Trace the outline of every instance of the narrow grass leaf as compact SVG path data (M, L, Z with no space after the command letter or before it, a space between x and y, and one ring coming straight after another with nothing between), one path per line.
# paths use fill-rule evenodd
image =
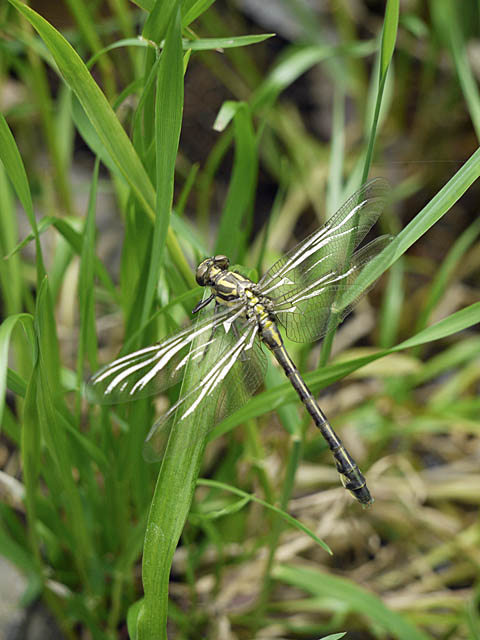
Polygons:
M449 47L458 77L478 140L480 140L480 94L475 76L468 58L467 45L461 23L461 9L458 3L447 0L441 3L430 3L433 16L439 28L438 30Z
M24 239L19 242L4 256L4 260L9 260L16 255L26 246L35 239L35 235L33 231L26 235ZM54 224L56 218L52 216L46 216L38 221L37 228L39 236L40 235Z
M100 139L147 213L153 218L153 213L155 196L153 188L143 167L128 137L107 100L89 72L86 66L65 38L44 19L29 7L17 0L8 0L12 5L25 16L42 38L52 55L65 81L75 93Z
M242 104L236 111L234 117L234 132L235 148L233 168L229 188L220 223L217 238L215 251L224 253L234 262L240 262L243 257L251 225L251 216L253 209L253 203L257 180L258 162L256 139L254 133L250 110L246 104Z
M95 206L98 184L99 160L96 158L92 179L89 200L83 233L83 239L78 284L78 291L80 320L79 343L77 357L77 382L80 389L83 378L85 360L88 360L92 371L97 370L97 346L95 324L94 292L95 258Z
M443 217L460 198L480 175L480 149L477 149L452 178L393 240L378 257L373 259L362 271L356 284L360 288L367 288L372 284L401 256L439 220ZM346 304L349 298L345 297Z
M41 249L31 195L27 177L23 163L14 138L3 115L0 112L0 160L3 164L6 172L10 179L13 185L17 195L24 209L34 234L36 245L36 254L37 276L38 281L41 281L45 273Z
M25 16L42 38L52 55L65 81L76 95L95 130L100 140L142 207L149 217L154 221L155 215L155 192L146 172L131 142L107 100L81 59L64 37L37 13L18 0L8 0L12 5ZM193 285L194 280L189 266L179 246L173 231L168 228L167 244L172 260L182 274L184 281Z
M33 203L26 173L22 160L13 136L4 117L0 112L0 158L11 181L15 189L17 195L28 217L32 229L36 230L36 221L33 208Z
M132 0L134 4L148 12L150 12L154 6L155 2L155 0Z
M278 580L300 588L318 597L333 598L347 604L351 610L361 615L367 616L394 637L400 640L428 640L428 636L414 626L404 617L385 606L379 597L367 591L351 581L315 569L289 565L279 565L273 569L273 576Z
M457 239L441 262L436 272L424 304L417 321L416 330L419 331L425 327L431 314L436 306L445 294L449 281L452 277L462 258L480 234L480 218L477 218Z
M196 483L201 486L205 486L222 490L238 495L247 500L259 504L275 513L289 524L301 531L310 537L326 551L332 556L332 552L326 543L319 538L314 532L297 520L281 509L251 494L249 494L233 486L213 480L201 478Z
M182 29L184 29L206 11L216 0L198 0L182 4Z
M361 183L366 182L370 170L382 102L388 71L392 58L394 50L398 26L399 10L399 0L387 0L380 51L379 77L373 119L369 135Z
M110 154L97 132L93 124L85 111L76 95L72 96L72 115L75 126L78 132L85 143L95 155L99 157L103 164L113 173L125 180L125 179L120 169Z
M293 46L283 55L281 60L255 92L250 101L252 111L272 105L282 91L312 67L331 57L345 55L357 57L364 57L370 55L377 47L377 43L373 40L365 42L355 42L339 46L313 46L309 45L303 47Z
M381 310L380 327L380 336L379 340L381 348L388 348L393 345L397 336L402 316L402 311L404 299L404 258L399 258L392 266L388 275L388 282Z
M25 501L27 520L27 531L32 559L38 572L41 573L43 569L43 563L40 551L41 545L38 538L37 515L37 492L41 455L41 429L40 425L37 398L39 368L38 357L38 351L36 351L34 365L31 375L28 382L23 410L23 423L21 433L21 453L24 487L25 485Z
M168 607L168 594L170 571L174 553L190 508L207 440L207 435L213 419L218 398L212 393L193 413L177 422L172 416L173 424L164 425L168 439L151 505L145 538L142 576L145 596L137 623L137 640L165 639ZM200 385L204 376L210 369L211 363L219 356L221 345L215 342L210 345L206 357L199 362L189 364L182 384L181 395L186 394ZM198 349L203 344L192 344L192 349ZM186 411L184 406L177 414Z
M397 36L399 16L399 0L387 0L382 37L380 61L380 71L381 77L385 76L392 59Z
M2 214L2 223L0 227L0 280L3 299L2 306L2 311L4 315L16 314L22 311L23 279L23 271L21 261L19 256L7 258L2 261L2 256L10 255L18 239L18 215L12 189L2 164L0 162L0 210Z
M75 446L84 451L87 458L95 462L102 471L107 470L111 464L104 451L93 442L83 433L73 426L70 423L60 412L57 412L57 419L60 425L61 423L65 430L75 442Z
M174 12L180 9L181 2L178 0L156 0L144 25L142 33L143 37L158 43L164 38L168 28L171 24L173 18Z
M244 497L239 500L229 504L227 506L220 508L213 508L208 510L203 510L200 512L190 513L189 520L200 522L204 520L215 520L240 512L250 501L250 497ZM201 483L200 480L197 484Z
M30 339L30 345L35 345L35 339L33 325L33 317L29 314L23 313L9 316L0 326L0 429L2 424L2 420L6 397L7 383L8 361L9 349L12 333L19 322L28 334ZM34 354L32 354L32 362L34 359Z
M277 35L273 33L267 33L261 34L234 37L214 38L202 38L195 40L182 39L182 44L184 49L201 50L213 50L233 48L246 46L262 42Z
M25 397L27 389L27 382L16 372L8 368L7 377L7 386L10 391L19 396L23 398Z
M411 338L401 343L391 350L398 350L441 339L457 333L465 329L480 323L480 301L456 312L420 332Z
M181 31L180 12L176 11L170 24L158 69L156 93L155 134L156 154L156 195L155 218L151 256L140 323L145 323L150 314L159 276L159 270L162 263L163 252L169 226L173 197L175 165L179 142L183 108L183 56L181 44Z
M37 573L37 568L32 560L31 554L21 545L7 533L6 527L2 526L0 529L0 550L4 558L7 558L20 569L26 573Z
M236 101L225 101L222 105L216 117L213 127L215 131L221 132L225 130L239 109L244 107L244 103Z
M47 277L39 288L36 307L35 324L39 348L39 357L34 372L36 379L36 418L45 442L45 445L54 464L51 478L55 482L57 477L61 482L65 497L65 509L68 516L71 531L75 541L75 559L79 571L86 584L90 583L89 568L91 564L91 557L94 546L88 535L81 497L72 475L73 462L71 458L64 427L58 415L66 411L63 404L63 398L58 383L60 376L54 318Z

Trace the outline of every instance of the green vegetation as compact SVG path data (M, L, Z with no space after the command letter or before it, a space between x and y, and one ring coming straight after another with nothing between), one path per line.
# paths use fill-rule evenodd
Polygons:
M231 4L200 0L95 3L69 0L48 20L18 0L0 6L0 248L1 311L0 340L0 552L29 578L23 605L42 597L68 638L116 639L128 636L142 640L176 639L331 638L479 639L480 367L480 226L478 215L480 100L476 77L480 10L474 0L414 1L399 15L399 3L330 2L316 14L302 1L281 2L283 21L258 25ZM164 464L146 464L141 446L153 422L179 392L111 407L88 405L82 383L99 365L183 327L201 294L191 270L204 256L219 252L260 273L334 211L363 180L375 175L384 175L392 184L392 201L378 226L396 236L381 262L368 265L365 286L387 271L353 317L323 344L287 345L310 387L321 395L321 405L365 473L376 503L364 512L341 487L330 454L280 371L271 364L260 393L212 429L210 416L202 413L186 429L173 431Z

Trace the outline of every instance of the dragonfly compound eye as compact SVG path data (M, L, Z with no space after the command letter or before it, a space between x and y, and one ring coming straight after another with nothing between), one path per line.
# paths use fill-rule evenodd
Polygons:
M206 286L209 284L210 276L210 270L212 266L212 259L208 258L200 263L197 268L196 273L196 281L198 285L202 286Z
M229 259L227 256L223 255L216 255L214 258L215 265L219 267L220 269L224 270L228 269L229 265Z

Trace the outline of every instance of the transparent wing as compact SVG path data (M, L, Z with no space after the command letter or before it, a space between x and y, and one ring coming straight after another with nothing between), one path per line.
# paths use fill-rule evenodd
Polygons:
M390 242L391 236L382 236L357 252L353 251L377 220L385 204L389 190L389 184L382 178L376 178L363 186L319 229L291 250L271 267L257 285L259 293L269 297L274 304L273 310L286 329L287 334L293 341L311 341L322 337L331 327L330 318L333 311L342 320L365 291L355 290L355 283L362 268ZM349 305L342 305L342 293L348 290Z
M207 419L211 420L211 427L245 403L256 390L264 378L267 361L257 338L258 328L256 324L250 324L239 319L233 325L230 330L226 331L220 327L213 343L209 344L205 357L186 375L188 391L184 392L170 410L155 423L147 437L144 448L144 456L147 461L159 460L162 456L172 427L181 428L195 412L195 418L200 420ZM193 351L199 346L194 344Z
M194 361L201 359L207 347L216 340L218 330L226 334L241 311L241 306L229 308L213 314L209 311L203 314L202 318L189 327L156 344L139 350L119 358L97 371L87 383L87 398L101 404L113 404L150 396L172 386L182 378L190 358Z
M363 268L391 242L393 236L381 236L353 254L349 268L341 273L335 272L327 278L294 288L275 303L275 314L278 320L284 327L289 338L294 341L301 342L318 340L335 327L349 314L360 299L371 287L357 287L356 282ZM334 315L335 322L331 323Z

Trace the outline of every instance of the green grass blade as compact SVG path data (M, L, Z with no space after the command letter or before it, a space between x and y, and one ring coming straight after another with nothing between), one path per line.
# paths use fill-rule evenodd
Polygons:
M382 306L381 314L379 343L382 348L388 348L394 344L398 334L399 326L401 321L404 298L404 274L405 270L403 258L399 258L392 266L388 275L388 282Z
M454 176L450 180L396 237L381 254L367 265L359 277L357 284L362 288L367 288L418 240L439 220L444 216L480 175L480 149L477 149ZM346 303L348 298L344 297Z
M275 36L275 33L267 33L261 34L243 36L219 38L201 38L194 40L183 39L182 42L184 49L191 49L195 51L215 50L242 47L259 43Z
M155 194L144 168L134 150L128 137L107 100L89 72L86 66L75 51L62 35L37 13L17 0L9 0L14 7L25 16L42 38L54 58L59 70L65 81L76 95L100 139L146 212L153 218L153 214Z
M372 160L377 128L385 85L387 78L388 71L394 51L398 26L399 12L399 0L387 0L380 51L379 78L373 120L369 136L364 166L361 183L366 182L368 177Z
M6 172L10 179L13 185L17 195L25 211L35 236L36 248L37 270L37 278L39 282L45 274L41 249L31 195L25 168L13 136L3 115L0 112L0 160L3 164Z
M29 314L23 313L9 316L0 326L0 428L1 428L6 396L9 348L13 330L14 330L18 323L22 324L30 339L30 343L32 346L35 342L33 327L33 317Z
M156 0L145 23L142 34L144 38L154 41L155 43L159 43L164 38L168 28L169 28L175 12L180 9L180 4L179 0Z
M183 107L183 55L181 43L181 31L180 14L178 10L173 16L168 32L158 68L156 95L155 135L156 153L156 210L151 256L140 323L143 324L149 317L159 277L159 270L162 263L163 252L169 226L173 197L175 165L179 142Z
M251 225L251 216L253 209L253 202L257 179L258 162L256 141L249 109L244 103L236 111L234 117L234 131L235 149L233 169L228 192L221 219L217 238L215 252L228 255L232 263L242 261Z
M186 28L189 24L195 20L211 6L216 0L198 0L182 4L182 29Z
M65 81L76 95L102 143L139 202L151 219L155 219L155 192L146 172L128 137L107 100L81 59L64 37L37 13L18 0L8 0L12 5L25 16L42 38L53 57ZM186 281L193 284L193 279L190 268L181 251L173 232L169 228L167 244L173 259Z
M3 313L7 315L19 313L22 309L22 287L23 277L20 257L13 254L13 250L18 238L18 227L16 203L14 201L13 193L3 166L0 163L0 210L2 214L2 223L0 227L0 279L1 293L3 300Z
M462 9L458 3L447 0L441 3L431 3L431 8L434 19L439 27L439 31L449 48L458 77L478 140L480 140L480 94L475 76L470 64L467 53L467 44L460 22Z
M455 272L460 262L470 247L478 237L480 233L480 218L477 218L457 239L441 263L430 286L430 290L417 320L416 329L417 332L425 327L431 314L436 306L445 294L449 281Z
M399 0L387 0L381 46L380 65L380 75L382 79L385 76L387 72L393 56L397 36L399 16Z
M94 546L87 531L83 505L72 475L72 469L75 465L71 457L71 450L68 444L64 427L58 415L67 413L63 403L62 391L59 387L60 371L56 341L55 322L47 278L40 287L37 299L35 319L35 327L38 341L39 357L34 370L36 418L45 443L45 447L54 463L53 468L48 470L51 479L58 483L63 489L62 495L66 512L69 520L69 528L73 534L75 553L74 558L81 576L87 586L90 584L90 571ZM38 463L41 450L40 446L36 455ZM50 489L55 489L51 484Z
M206 400L190 415L173 425L168 437L167 447L163 457L150 510L145 539L142 576L145 596L137 624L137 640L164 640L166 636L169 579L173 555L188 515L210 428L214 415L217 400L212 396L211 400ZM200 362L190 365L183 381L181 393L185 394L199 385L221 346L213 342L210 346L207 356ZM192 344L192 349L200 347Z
M213 480L201 478L197 481L197 485L211 487L230 492L243 498L248 501L251 501L261 505L275 513L293 527L294 527L306 534L324 549L327 553L332 554L332 552L326 543L319 538L316 534L307 527L284 511L284 510L277 507L251 494L249 494L233 486Z
M95 324L94 287L95 265L95 205L98 183L99 161L97 157L94 168L89 200L83 233L83 238L78 285L78 291L80 318L79 343L77 357L77 384L80 389L84 376L84 364L87 359L93 372L98 368L97 357L97 346Z
M385 606L379 597L363 589L351 581L321 571L317 569L298 566L280 565L274 569L273 574L276 579L302 589L315 596L329 599L333 598L346 604L352 612L368 617L395 638L401 640L430 640L428 636L414 626L404 617Z
M365 42L354 42L344 46L306 46L302 47L294 46L283 55L281 60L255 92L250 101L252 111L272 105L282 91L312 67L331 57L342 55L358 56L362 57L370 55L376 48L375 40Z

